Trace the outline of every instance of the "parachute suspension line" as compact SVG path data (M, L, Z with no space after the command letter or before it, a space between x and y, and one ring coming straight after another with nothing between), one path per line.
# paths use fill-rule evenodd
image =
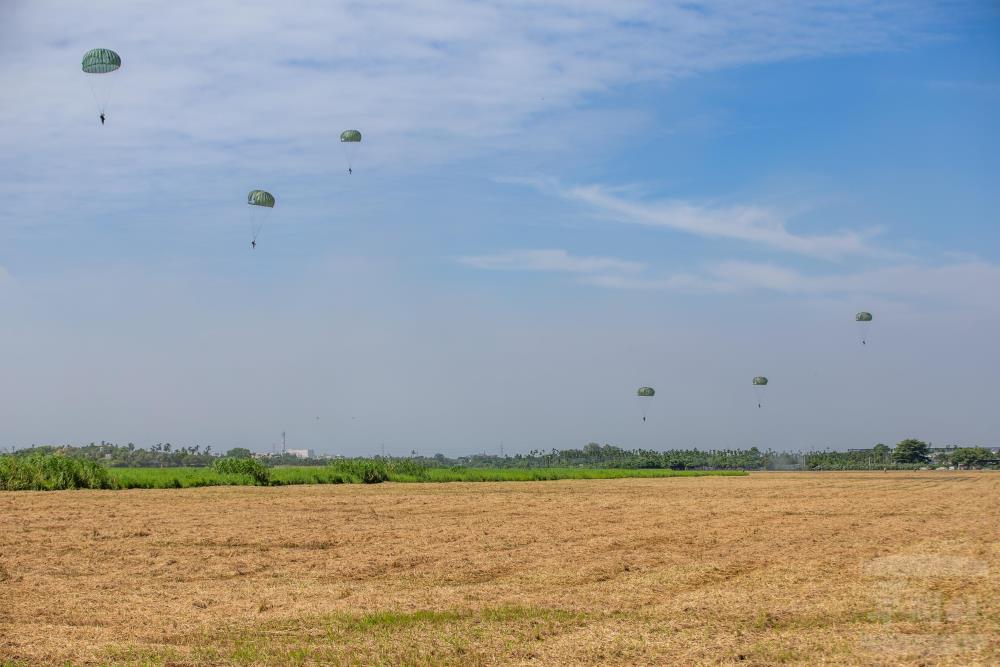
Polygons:
M867 342L870 337L871 331L871 327L870 323L862 323L861 326L861 343L863 346L867 346Z
M252 241L256 241L264 226L264 219L262 215L257 215L255 219L254 212L250 211L250 228Z
M341 141L341 147L347 167L348 174L353 174L353 145L349 142Z
M87 78L88 86L90 90L96 106L100 114L106 115L110 100L111 95L115 84L115 77L109 77L111 82L105 83L101 83L95 78L101 76L108 77L109 75L106 74L102 75L92 75ZM101 94L97 91L101 87Z
M254 213L248 205L247 214L247 223L250 233L252 242L256 241L259 231L259 227L255 224Z

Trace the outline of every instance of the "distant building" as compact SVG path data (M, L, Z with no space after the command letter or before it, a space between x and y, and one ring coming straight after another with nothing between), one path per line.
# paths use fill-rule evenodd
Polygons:
M285 449L285 454L293 456L297 458L304 459L308 459L315 458L315 454L314 450L310 449Z

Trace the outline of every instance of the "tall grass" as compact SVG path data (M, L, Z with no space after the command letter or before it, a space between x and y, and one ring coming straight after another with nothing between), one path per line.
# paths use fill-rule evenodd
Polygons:
M344 476L354 482L359 482L369 484L387 481L390 477L390 471L387 462L381 459L338 459L325 466L335 472Z
M248 458L224 457L213 462L213 470L218 473L225 475L244 475L250 478L258 485L268 485L270 482L270 470L260 462L256 460Z
M184 488L214 486L253 486L258 485L254 478L245 474L236 474L220 473L211 468L111 468L109 473L115 488L126 489L147 489Z
M257 460L229 458L217 460L211 468L106 468L92 461L51 454L26 456L0 456L0 490L46 490L88 488L96 489L177 488L212 486L272 486L314 484L372 484L386 481L408 483L433 482L498 482L576 479L648 478L747 474L739 471L675 471L667 469L618 469L551 468L514 469L434 468L405 459L338 459L325 466L308 466L267 468Z
M50 490L73 489L99 489L114 488L107 469L93 461L52 454L37 454L28 456L0 456L0 490Z

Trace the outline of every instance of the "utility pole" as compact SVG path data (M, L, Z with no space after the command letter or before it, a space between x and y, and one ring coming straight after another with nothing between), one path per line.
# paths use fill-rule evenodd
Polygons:
M285 431L282 431L282 454L285 454L286 450L286 435Z

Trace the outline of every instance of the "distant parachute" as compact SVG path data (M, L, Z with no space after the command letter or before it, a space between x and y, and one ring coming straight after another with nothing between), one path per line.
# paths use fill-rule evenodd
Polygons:
M247 196L248 210L252 239L254 244L264 224L270 216L270 212L275 205L275 197L269 192L262 190L251 190Z
M353 173L353 163L356 156L357 149L357 145L362 142L362 136L361 132L355 129L350 129L342 132L340 136L340 141L343 148L348 165L348 170L349 174Z
M757 376L753 378L752 383L754 387L757 400L758 408L762 408L762 398L764 389L768 384L768 379L763 376Z
M637 389L636 395L637 395L642 415L643 422L646 421L649 404L648 399L655 396L655 388L644 386Z
M261 190L253 190L248 195L248 204L256 206L261 206L269 208L273 208L275 204L275 198L271 193Z
M858 324L860 331L860 340L862 345L866 345L870 332L871 323L873 319L873 317L871 313L864 311L856 313L855 319Z
M121 57L114 50L98 48L89 51L83 55L81 69L85 74L103 123L112 89L117 78L113 73L119 70L122 65Z

